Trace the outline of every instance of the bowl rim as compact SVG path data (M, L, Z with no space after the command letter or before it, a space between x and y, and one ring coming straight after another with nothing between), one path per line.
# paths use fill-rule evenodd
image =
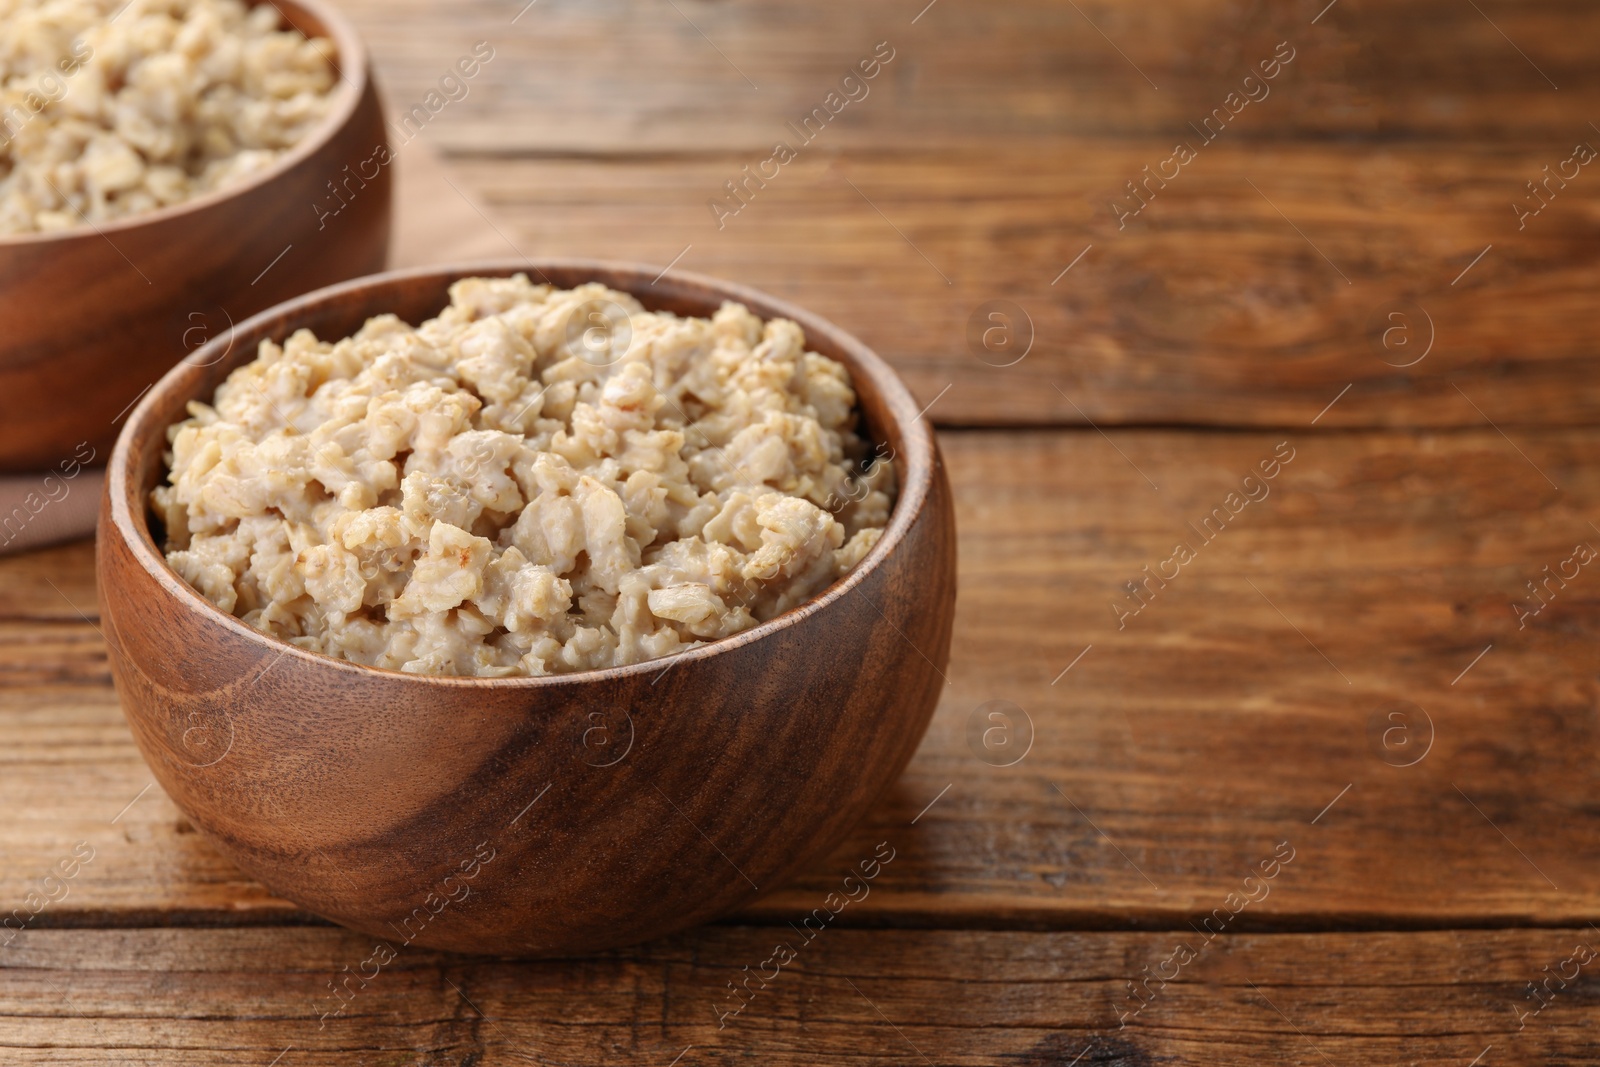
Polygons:
M103 222L84 220L69 229L49 232L0 233L0 250L89 238L106 238L144 226L162 223L206 210L218 204L251 193L281 176L326 146L351 121L368 87L370 80L367 52L352 22L329 0L244 0L250 8L268 4L279 9L285 21L292 22L290 9L295 9L320 23L335 46L336 56L332 64L337 76L333 108L326 118L268 166L248 175L244 180L165 207Z
M136 405L121 429L106 468L102 516L133 559L167 594L267 653L298 658L306 664L369 677L470 689L539 689L567 685L620 681L718 657L795 626L854 592L902 545L931 498L938 459L932 427L899 375L866 344L825 318L756 289L693 272L668 270L634 262L578 259L498 259L390 271L324 287L270 308L238 324L229 334L215 338L164 374ZM810 345L814 335L825 335L845 357L854 389L863 375L877 392L903 447L895 452L898 493L878 542L848 574L801 604L748 630L683 651L626 665L539 676L474 677L418 674L361 664L306 649L261 631L209 601L173 571L151 535L133 448L134 438L158 433L165 449L166 428L175 420L163 421L159 411L180 412L196 394L196 380L218 363L230 372L254 358L252 344L233 352L234 339L277 321L286 337L295 318L349 293L375 290L399 282L424 279L450 280L542 273L544 268L577 274L609 272L634 285L647 278L645 289L665 279L710 291L711 296L743 303L765 319L788 318L800 325ZM197 359L227 341L227 355L209 363Z

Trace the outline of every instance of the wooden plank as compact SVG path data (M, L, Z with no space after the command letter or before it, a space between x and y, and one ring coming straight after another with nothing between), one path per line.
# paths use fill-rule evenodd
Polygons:
M27 620L50 621L82 620L86 617L98 617L93 571L94 546L92 540L86 539L77 542L35 550L19 555L0 556L0 618L10 622Z
M1213 913L1283 841L1297 854L1267 898L1242 910L1235 923L1258 928L1580 925L1600 918L1590 863L1598 578L1586 566L1520 629L1514 602L1537 603L1525 586L1570 558L1580 541L1600 546L1600 473L1591 462L1600 431L1308 434L1053 431L946 433L942 439L960 509L960 587L949 691L910 770L837 854L748 912L775 923L805 914L874 843L890 840L901 856L842 922L1042 928L1182 925ZM80 839L98 856L34 925L146 922L154 914L193 924L293 919L296 913L220 861L149 782L104 677L103 651L89 623L7 624L37 636L0 643L0 809L16 813L0 825L0 900L18 901ZM985 763L981 706L1011 700L1032 719L1032 749L1013 767ZM1286 440L1295 458L1208 543L1193 529ZM1172 557L1180 539L1196 554L1121 630L1112 603L1132 609L1122 585Z
M1307 1064L1540 1064L1589 1061L1600 1012L1573 950L1600 942L1592 930L1221 936L1206 945L1190 931L1073 934L825 929L805 943L789 928L719 928L579 961L513 962L451 957L392 945L393 961L379 968L372 940L329 929L28 931L0 956L0 1042L9 1063L182 1065L223 1062L300 1067L365 1064L465 1065L610 1063L917 1064ZM1552 979L1546 1007L1534 1016L1526 987L1553 972L1579 975L1570 984ZM739 1001L728 987L762 970L782 942L795 957L781 969L769 962ZM1176 977L1150 981L1143 1010L1127 990L1146 973ZM364 970L369 979L349 978L345 1002L334 999L328 987ZM1163 966L1181 944L1194 953L1185 966Z
M921 148L1091 135L1170 135L1202 117L1286 41L1296 56L1251 120L1256 136L1390 139L1582 137L1587 118L1583 103L1600 84L1587 44L1600 32L1600 12L1582 4L1489 2L1474 6L1439 0L1387 6L1374 0L1304 0L1272 5L1196 0L1145 6L1106 0L1071 6L1047 0L1020 0L1000 6L964 0L901 0L873 5L830 0L805 5L683 0L675 5L619 0L600 5L573 0L480 0L447 4L429 0L345 0L372 52L391 104L403 111L422 101L474 42L489 42L496 55L459 98L428 123L428 136L453 151L624 154L768 149L786 121L809 113L879 41L889 41L896 58L827 134L834 148Z
M1524 585L1600 538L1588 520L1600 502L1600 476L1587 462L1592 432L1501 437L1495 434L1287 436L1296 459L1209 544L1193 528L1286 438L1244 434L950 435L950 463L963 541L950 696L890 808L907 821L950 783L953 787L908 834L908 863L894 872L880 906L886 916L935 922L969 893L984 902L963 916L1097 923L1189 919L1210 912L1279 841L1291 841L1305 864L1242 920L1286 925L1535 922L1593 918L1588 856L1577 835L1592 834L1590 749L1597 587L1585 569L1521 630L1513 602L1533 599ZM976 760L966 738L974 708L1010 699L1034 717L1034 750L1016 768L993 769ZM1123 585L1170 560L1180 540L1196 555L1122 630L1112 606L1134 607ZM893 833L897 820L886 814L839 857ZM1391 709L1409 712L1410 730L1386 734ZM792 892L770 900L774 912L802 903Z
M739 169L738 156L640 161L626 166L595 160L461 161L462 180L483 194L506 222L505 255L638 259L746 281L831 317L890 358L941 424L994 425L1024 423L1303 426L1346 389L1319 427L1583 425L1600 421L1600 390L1591 389L1594 341L1586 326L1591 294L1600 282L1600 182L1572 185L1521 231L1510 205L1525 180L1565 154L1562 140L1514 151L1395 146L1360 154L1344 146L1271 146L1218 140L1120 229L1111 207L1124 183L1172 154L1170 140L1066 140L1044 148L919 155L801 156L720 227L706 204Z
M886 353L943 425L1061 424L1298 425L1352 385L1326 426L1590 425L1600 421L1600 392L1584 388L1593 354L1586 311L1597 277L1595 183L1571 160L1576 142L1600 142L1581 101L1600 79L1582 43L1600 32L1600 11L1583 5L1338 2L1264 6L1193 0L1144 9L1121 3L937 3L786 5L488 0L460 4L358 0L349 7L372 46L395 115L411 111L476 40L491 42L496 57L415 136L462 158L469 188L485 193L508 219L506 253L638 259L747 280L831 315ZM897 57L806 146L789 128L882 40ZM1208 144L1198 126L1283 41L1295 59ZM800 151L770 182L744 176L765 172L779 138ZM1013 334L989 330L992 301L1009 301ZM1024 332L1034 339L1025 361L1002 367L1018 349ZM1179 140L1197 153L1187 166L1170 163ZM1004 352L984 351L983 337L1016 337ZM746 206L726 197L727 181L741 181ZM1458 390L1495 401L1475 409Z

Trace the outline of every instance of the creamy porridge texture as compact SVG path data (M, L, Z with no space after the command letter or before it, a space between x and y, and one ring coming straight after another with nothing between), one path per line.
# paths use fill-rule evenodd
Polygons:
M268 2L251 8L235 0L0 0L0 233L52 232L155 210L229 185L270 164L329 115L337 79L332 42L283 28L281 11Z
M458 281L442 314L414 328L389 315L372 319L353 337L329 344L302 330L229 375L210 404L190 403L190 417L170 429L169 484L154 489L151 503L165 523L167 560L188 583L222 609L296 645L360 663L419 673L480 676L539 675L636 663L740 632L811 598L862 560L883 532L895 490L889 461L866 462L868 445L856 431L855 394L843 365L806 349L802 329L786 319L763 322L740 304L727 303L709 320L645 311L633 297L593 283L564 291L517 277Z

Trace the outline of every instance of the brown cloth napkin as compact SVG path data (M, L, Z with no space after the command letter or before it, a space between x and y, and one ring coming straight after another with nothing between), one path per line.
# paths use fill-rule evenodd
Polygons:
M429 146L413 141L394 154L395 218L390 257L391 267L399 268L494 258L513 258L519 254L484 205L471 195L459 179L451 175L448 165ZM100 467L81 466L81 462L104 464L107 455L70 461L58 471L0 477L0 556L92 534L104 480Z

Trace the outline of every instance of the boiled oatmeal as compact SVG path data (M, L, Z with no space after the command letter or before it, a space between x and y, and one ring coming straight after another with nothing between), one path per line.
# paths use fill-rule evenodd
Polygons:
M422 674L480 676L541 675L637 663L738 633L804 602L854 567L880 539L895 491L890 462L870 462L846 368L812 351L795 322L761 319L731 301L707 320L646 311L632 296L593 283L564 291L517 277L458 281L443 313L415 328L392 316L373 317L355 336L329 343L303 329L230 374L210 404L190 403L189 418L170 428L169 481L152 492L153 508L166 527L166 558L179 575L218 607L303 648L360 663Z
M237 0L0 0L0 234L56 231L148 212L228 186L271 164L331 114L337 77L332 42L283 28L281 12L271 2L249 7Z

